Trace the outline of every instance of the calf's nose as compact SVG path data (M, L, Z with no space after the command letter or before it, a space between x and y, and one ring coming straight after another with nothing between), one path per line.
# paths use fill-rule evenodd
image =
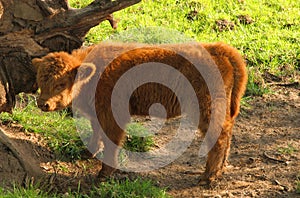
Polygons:
M49 103L47 102L43 102L45 103L39 103L38 106L42 111L49 111L50 107Z
M45 103L43 107L44 110L47 111L49 110L50 106L48 103Z

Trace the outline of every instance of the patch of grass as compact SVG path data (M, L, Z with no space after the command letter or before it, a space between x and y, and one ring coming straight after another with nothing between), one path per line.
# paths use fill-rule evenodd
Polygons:
M29 103L25 105L21 104L22 108L15 108L12 114L4 113L0 113L0 120L5 123L19 123L26 132L32 132L40 134L45 138L51 150L54 151L58 159L65 160L73 160L80 159L82 153L86 151L86 147L83 143L77 130L91 132L91 128L88 121L84 119L80 120L74 118L70 116L68 110L64 110L57 112L43 112L37 108L35 98L21 94L20 97L29 97L25 100ZM131 123L127 125L127 137L124 143L124 148L131 151L140 152L144 152L149 151L154 144L153 137L143 126L137 123ZM89 136L90 134L84 134L83 135ZM81 137L86 139L89 137Z
M125 198L129 197L130 198L145 197L162 198L166 198L171 196L168 196L165 189L161 189L157 187L149 180L145 180L137 179L133 181L127 179L123 181L114 180L110 180L109 182L102 183L92 191L90 196L93 197L104 197Z
M264 94L269 93L270 91L264 82L262 71L259 70L259 68L250 67L248 70L248 82L246 91L246 95L250 95L261 96Z
M54 195L53 193L51 196L47 193L46 192L39 189L31 186L25 189L25 188L18 187L14 186L12 190L7 190L0 187L0 197L3 198L39 198L56 197L55 193Z
M130 123L132 124L128 124L126 128L127 134L126 140L124 143L124 148L127 150L135 152L146 152L150 150L154 145L153 135L148 133L150 132L140 124L138 123Z
M182 33L176 30L158 27L139 27L139 28L122 31L111 35L111 36L107 39L112 41L127 42L133 42L144 43L153 44L172 43L180 43L189 42L193 41L193 39L188 37Z
M253 99L252 97L248 96L247 97L243 97L241 100L241 109L240 114L242 114L242 115L246 114L245 110L248 110L252 108L250 107L252 107L250 103Z
M94 1L92 0L73 0L69 1L69 3L70 7L75 8L82 8L88 5L92 2Z
M294 153L295 152L297 152L297 150L293 145L289 144L288 145L287 147L282 147L277 150L282 154L289 154L290 155Z
M296 177L295 184L296 193L300 194L300 171Z
M296 191L299 195L300 194L300 175L296 182Z
M0 186L0 197L3 198L63 198L92 198L94 197L105 198L109 197L114 198L132 198L145 197L162 198L166 198L171 197L166 193L166 189L161 189L155 186L152 181L148 180L143 180L138 178L138 179L131 181L127 179L122 181L111 179L110 181L101 183L100 185L91 189L88 193L84 194L80 191L81 187L79 182L78 189L74 191L68 190L65 194L53 193L48 193L41 189L37 186L30 186L27 188L23 188L14 186L11 190L5 189Z
M16 122L22 125L23 129L27 132L34 132L42 135L46 140L51 150L54 151L58 158L66 160L72 160L79 159L81 155L85 148L77 132L74 122L73 118L68 115L70 113L66 110L55 112L43 112L36 107L36 101L32 98L28 96L28 105L22 105L25 107L20 108L15 108L12 114L4 113L0 113L0 120L3 122ZM26 95L23 97L27 97Z
M185 1L165 0L161 1L143 0L142 2L123 10L114 13L115 18L120 19L117 30L112 29L107 21L91 29L86 38L86 43L97 43L107 39L114 34L118 34L123 31L141 30L141 33L129 35L126 41L131 41L134 36L138 42L145 42L145 38L141 38L147 29L146 35L148 35L146 41L157 41L157 39L149 37L150 34L159 36L163 40L167 40L157 32L151 32L151 27L158 27L175 30L182 33L187 37L203 42L223 41L239 49L247 61L250 72L247 95L262 95L269 92L263 80L263 76L264 72L268 72L280 77L287 76L292 79L295 72L299 71L300 49L300 21L299 17L300 5L297 0L264 0L260 1L254 0L241 1L231 0L220 0L216 1L200 0L189 0ZM230 22L234 25L234 29L220 31L216 26L216 20L226 20ZM174 41L171 39L178 36L169 31L165 31L169 41ZM241 20L241 16L246 16L249 18L248 22ZM69 2L81 2L83 5L83 0L80 1L72 0Z

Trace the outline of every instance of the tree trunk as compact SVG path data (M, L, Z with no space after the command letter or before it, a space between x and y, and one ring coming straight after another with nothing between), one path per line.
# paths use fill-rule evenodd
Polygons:
M81 9L73 9L69 7L67 0L0 0L0 112L5 111L10 112L14 106L15 102L15 95L21 92L33 92L37 89L35 81L35 71L31 63L32 57L39 57L53 51L71 51L82 46L83 39L89 29L108 19L115 29L116 23L112 17L112 13L132 5L142 0L96 0L86 7Z

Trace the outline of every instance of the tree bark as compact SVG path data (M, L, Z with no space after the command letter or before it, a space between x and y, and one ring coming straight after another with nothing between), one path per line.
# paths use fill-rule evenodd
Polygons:
M39 165L39 162L36 161L33 156L29 155L28 153L24 153L24 151L22 147L21 147L13 141L7 136L5 131L0 127L0 143L1 143L7 147L13 154L14 156L19 162L21 166L27 174L28 177L30 178L35 177L33 178L38 178L42 176L42 171Z
M39 57L53 51L71 51L81 46L84 40L83 39L89 29L97 25L104 20L109 20L113 28L116 28L116 22L112 17L112 13L137 3L142 0L96 0L84 8L80 9L74 9L69 7L67 0L0 0L0 112L5 111L10 112L14 106L15 102L15 95L21 92L34 92L37 88L35 80L35 70L30 62L33 57Z

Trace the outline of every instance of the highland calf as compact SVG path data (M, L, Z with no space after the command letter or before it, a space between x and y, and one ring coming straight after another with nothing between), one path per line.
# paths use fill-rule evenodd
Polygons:
M38 106L44 111L59 110L70 106L76 97L83 96L87 99L75 105L90 118L94 133L88 146L92 153L96 153L102 140L104 144L104 162L109 162L102 165L102 169L99 174L99 179L110 175L115 169L117 162L118 148L108 143L110 139L115 145L121 145L124 135L123 126L117 123L112 112L111 95L118 80L128 70L144 63L156 62L171 66L180 72L190 81L198 99L200 116L198 128L204 135L207 131L213 109L218 111L218 106L213 107L213 102L206 81L193 64L182 57L172 49L182 48L194 58L214 62L221 76L224 91L225 111L225 119L220 123L221 131L216 142L208 154L205 173L203 179L209 183L222 173L229 153L233 124L239 112L240 102L246 88L247 78L246 65L237 50L223 43L199 44L204 50L200 55L196 52L196 48L188 44L165 45L162 47L158 45L121 44L111 43L74 51L70 54L63 52L51 53L41 58L36 58L32 61L37 71L37 83L41 90L41 94L38 100ZM171 89L154 82L150 82L139 87L130 95L129 106L130 115L148 115L148 111L152 104L159 103L165 107L168 118L181 115L181 105L176 95ZM101 61L110 60L111 53L117 51L123 51L118 57L114 57L105 67L99 65ZM98 82L94 93L89 93L87 84L96 79ZM109 140L104 138L98 131L100 124ZM97 54L91 55L96 48L100 49L101 55ZM126 117L120 124L124 125L129 121ZM86 58L90 54L92 58L88 62ZM210 79L208 83L214 83L216 79ZM93 107L96 111L95 115L91 115ZM76 82L81 85L75 87Z

